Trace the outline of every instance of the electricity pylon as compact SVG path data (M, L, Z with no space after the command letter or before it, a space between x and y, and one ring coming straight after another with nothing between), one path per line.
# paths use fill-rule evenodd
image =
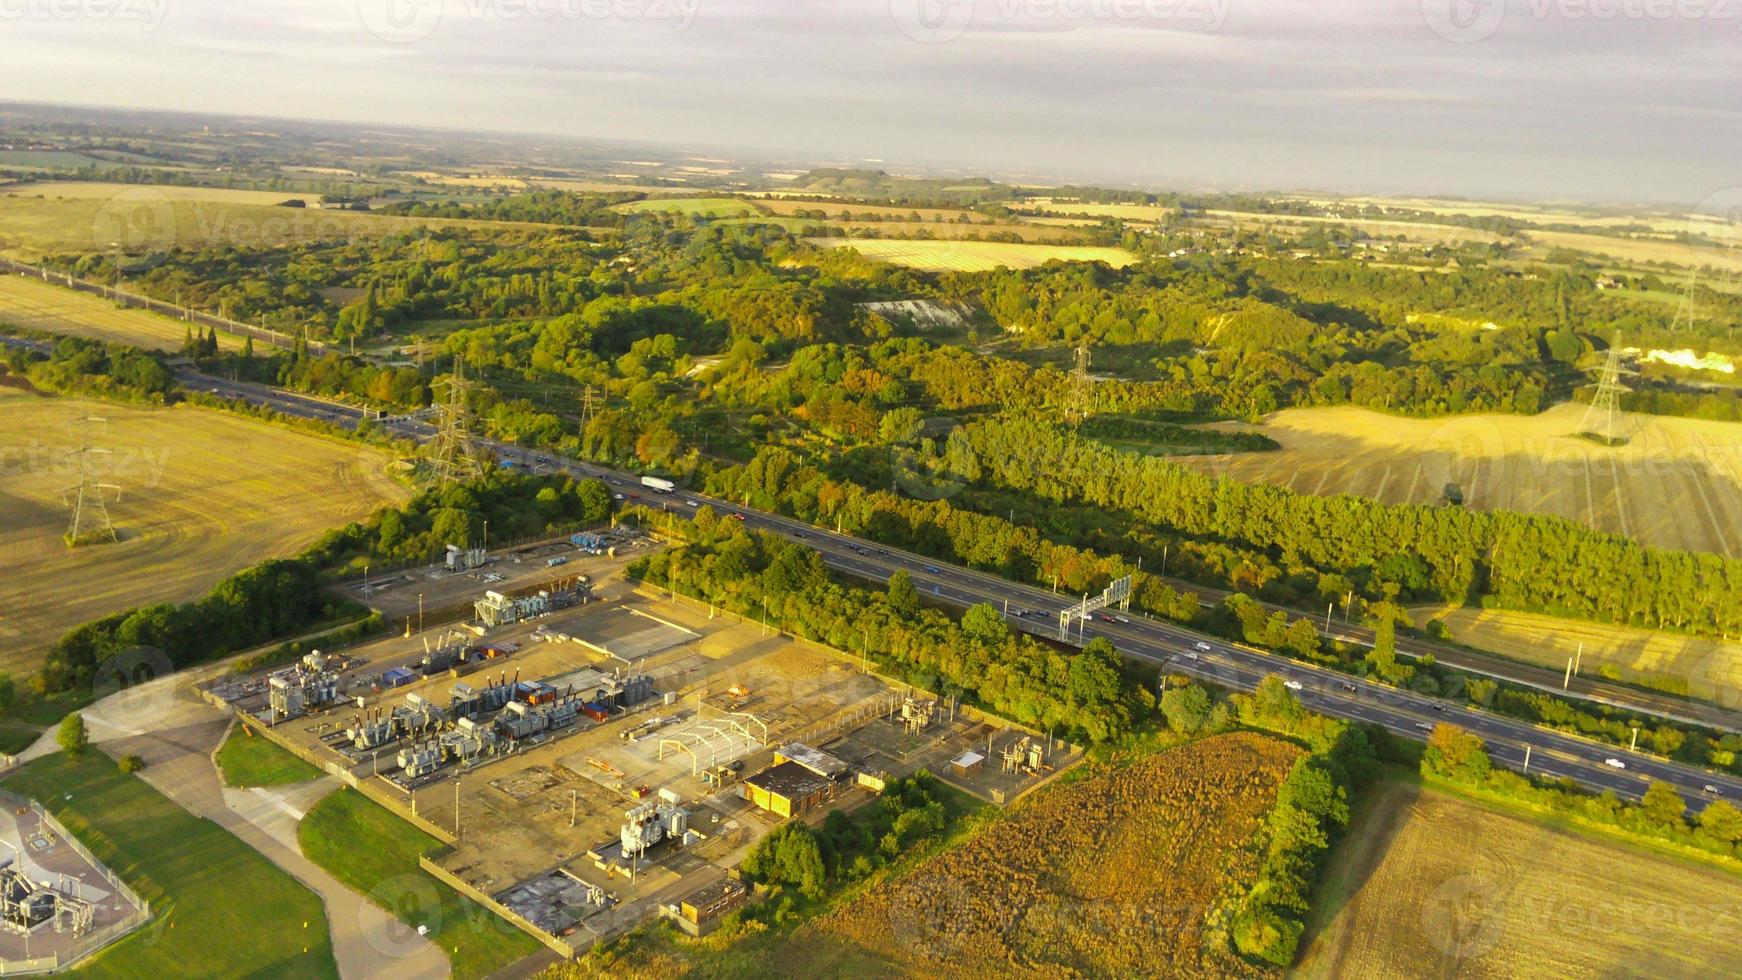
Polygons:
M1066 412L1068 420L1074 424L1079 423L1089 416L1092 405L1092 382L1089 375L1091 355L1088 347L1085 343L1077 348L1075 354L1075 366L1071 376L1071 386L1069 396L1069 404Z
M63 502L70 498L72 513L67 535L67 545L76 547L87 533L97 537L107 536L111 542L118 542L118 537L104 499L104 492L114 492L118 501L121 488L115 484L99 482L93 460L94 456L108 456L112 450L91 446L91 428L108 424L107 420L99 417L87 416L68 422L69 433L78 441L79 448L68 454L77 460L79 483L63 492ZM95 526L94 530L87 531L88 526Z
M432 447L433 473L437 484L445 487L457 482L467 482L480 476L480 469L469 430L468 384L463 374L463 364L456 356L454 373L434 387L446 389L445 396L435 404L437 431Z
M1620 335L1617 334L1610 348L1599 377L1598 386L1575 434L1596 436L1610 447L1622 443L1619 397L1629 389L1619 381L1622 373Z

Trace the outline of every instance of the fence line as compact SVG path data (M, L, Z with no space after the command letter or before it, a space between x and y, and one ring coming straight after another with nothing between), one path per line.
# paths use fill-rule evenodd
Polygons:
M296 338L283 332L124 291L115 286L78 278L69 274L0 257L0 271L35 276L45 281L110 300L125 308L145 309L183 321L213 328L238 336L249 337L283 349L293 349ZM325 353L326 345L309 339L307 346L311 353Z
M43 957L13 960L0 958L0 977L51 972L74 964L151 920L151 904L144 900L38 802L0 789L0 801L9 806L28 806L44 826L101 874L105 883L131 905L134 911L126 917L81 935L81 948L70 958L62 962L58 953Z

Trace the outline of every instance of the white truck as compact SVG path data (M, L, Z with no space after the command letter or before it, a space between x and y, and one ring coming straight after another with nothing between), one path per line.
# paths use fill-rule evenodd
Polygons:
M659 493L672 493L676 487L674 482L666 479L648 476L643 476L640 481L643 486Z

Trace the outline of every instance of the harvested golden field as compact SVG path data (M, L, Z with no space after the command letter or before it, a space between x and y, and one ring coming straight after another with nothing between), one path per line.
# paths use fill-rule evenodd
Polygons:
M3 195L54 198L107 200L126 190L148 188L169 201L198 201L202 202L275 206L287 200L305 196L293 191L266 191L168 185L126 185L89 181L54 181L12 185L0 190Z
M185 322L143 310L119 308L97 296L21 275L0 275L0 323L63 335L124 344L151 350L174 352L181 350L188 326ZM241 350L243 339L221 332L218 336L220 349Z
M1687 223L1687 217L1663 212L1624 213L1612 207L1600 211L1581 207L1550 204L1533 204L1417 197L1358 196L1341 198L1325 198L1295 195L1290 198L1323 207L1352 206L1375 206L1416 211L1434 215L1507 218L1523 222L1604 227L1647 226L1657 230L1675 232Z
M1305 939L1296 975L1303 978L1488 977L1716 977L1742 974L1742 949L1734 940L1742 908L1742 878L1544 825L1457 797L1388 783L1361 813L1333 857L1326 878L1328 892Z
M1490 231L1447 224L1435 224L1395 220L1361 220L1314 216L1281 215L1225 210L1206 210L1203 214L1222 223L1229 223L1243 229L1292 229L1298 233L1314 225L1335 224L1374 236L1393 237L1400 235L1411 241L1441 243L1481 242L1490 243L1503 241L1506 237Z
M1455 639L1467 645L1558 670L1564 669L1569 658L1578 657L1581 675L1640 683L1732 707L1742 707L1742 644L1609 624L1498 610L1419 608L1410 611L1418 625L1437 615L1443 619Z
M1157 222L1179 217L1179 209L1160 205L1122 204L1102 204L1038 199L1016 210L1059 215L1088 215L1098 218L1105 217L1134 222Z
M1274 793L1302 750L1253 733L1211 738L1150 757L1123 769L1038 794L975 836L898 878L881 881L848 904L800 929L791 946L809 961L792 965L799 975L832 976L863 968L867 975L1024 977L1173 975L1192 976L1264 976L1267 972L1234 956L1208 914L1230 890L1250 885L1257 857L1246 848L1274 801Z
M808 241L820 247L851 247L867 258L919 269L939 271L984 271L1000 267L1019 269L1035 267L1049 261L1101 261L1115 267L1123 267L1137 261L1135 256L1121 248L1065 246L1002 242L816 238ZM1036 229L1050 235L1059 233L1057 229Z
M47 647L74 625L141 604L197 598L222 578L265 559L295 554L329 529L406 499L409 493L384 473L390 458L378 451L207 409L135 407L73 398L39 397L1 388L0 422L9 437L0 448L0 624L0 668L18 672L35 668ZM92 456L95 475L121 489L105 498L121 541L69 550L61 541L71 516L62 493L79 482L77 467L68 454L79 446L68 422L88 415L107 419L107 424L91 426L89 442L111 452Z
M364 212L283 207L254 200L245 202L228 199L228 195L259 193L146 185L71 185L75 192L63 195L59 184L45 186L37 193L0 194L0 253L31 261L47 254L117 251L139 254L179 247L252 246L312 241L369 240L419 227L500 227L490 222L461 219L395 217ZM272 193L276 202L300 196L292 193Z
M1573 435L1586 409L1582 404L1564 403L1536 416L1470 415L1438 419L1407 419L1350 407L1283 410L1268 418L1258 429L1282 445L1278 452L1183 458L1182 464L1247 482L1267 482L1309 494L1349 493L1391 503L1437 504L1447 484L1455 484L1470 508L1556 514L1656 546L1742 557L1742 424L1659 416L1629 415L1624 420L1629 443L1611 449Z
M1742 249L1707 247L1697 249L1681 243L1664 239L1629 239L1588 233L1546 231L1528 231L1525 237L1545 247L1570 249L1632 263L1656 262L1691 267L1706 265L1729 271L1742 271ZM1735 238L1734 226L1727 229L1720 226L1714 232L1729 242Z

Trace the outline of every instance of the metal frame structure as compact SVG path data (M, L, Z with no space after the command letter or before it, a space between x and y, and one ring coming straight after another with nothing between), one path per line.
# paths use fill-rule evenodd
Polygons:
M1122 611L1128 609L1132 590L1132 576L1128 575L1113 581L1100 595L1092 597L1086 595L1080 603L1059 612L1059 639L1064 640L1069 638L1070 625L1073 619L1085 624L1094 611L1116 604Z

